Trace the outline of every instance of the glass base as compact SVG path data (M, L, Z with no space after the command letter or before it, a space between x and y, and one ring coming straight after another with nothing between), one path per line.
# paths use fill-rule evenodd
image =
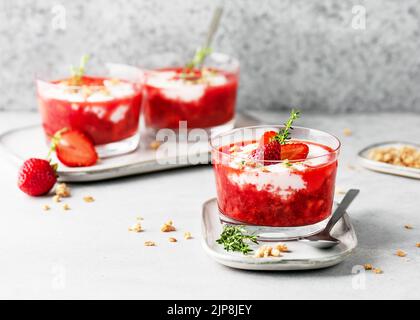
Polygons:
M137 149L139 145L140 140L140 136L137 132L135 135L129 138L119 141L103 145L95 146L97 152L100 158L107 158L120 155L126 154L131 152Z
M219 211L219 215L220 219L223 224L234 225L240 225L244 227L249 233L256 235L259 241L274 242L298 239L302 238L318 233L323 230L326 226L331 216L315 224L305 226L293 227L274 227L264 226L250 225L245 223L228 217Z

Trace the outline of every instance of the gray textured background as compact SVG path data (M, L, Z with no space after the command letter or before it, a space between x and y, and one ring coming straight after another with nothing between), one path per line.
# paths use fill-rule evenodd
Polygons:
M242 63L241 86L239 100L239 108L287 108L292 105L306 110L347 111L403 110L420 112L420 2L415 0L230 0L225 2L226 11L214 47L221 51L237 56ZM82 0L62 1L66 11L66 30L56 30L52 27L53 9L60 1L0 0L0 109L36 109L33 79L36 72L57 62L78 61L81 54L88 52L104 60L137 63L150 53L172 50L193 50L201 43L210 19L212 9L217 1L211 0L155 0L151 1L103 0L86 1ZM366 30L352 29L353 5L363 4L368 12Z

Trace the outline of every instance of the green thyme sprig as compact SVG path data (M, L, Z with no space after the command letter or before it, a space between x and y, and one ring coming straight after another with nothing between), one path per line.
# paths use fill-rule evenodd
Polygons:
M89 59L89 55L83 55L80 60L80 63L78 67L72 66L71 67L71 78L72 84L79 85L85 73L86 69L86 65Z
M202 47L197 49L194 56L192 60L186 64L185 68L189 70L197 68L201 68L201 67L205 60L212 52L213 51L212 48L208 47Z
M227 251L240 252L246 255L247 254L253 251L248 244L253 243L258 244L257 237L254 235L246 233L248 232L241 226L225 225L219 239L216 240L217 243L223 245L224 249Z
M187 63L184 68L182 73L181 74L181 78L185 80L196 80L198 76L194 73L196 69L201 69L206 57L212 53L212 49L208 47L204 47L196 50L196 52L192 60Z
M292 109L288 120L285 124L284 123L285 127L279 131L275 138L280 144L285 144L291 137L291 132L289 131L294 130L292 126L294 121L300 118L300 111L298 110Z

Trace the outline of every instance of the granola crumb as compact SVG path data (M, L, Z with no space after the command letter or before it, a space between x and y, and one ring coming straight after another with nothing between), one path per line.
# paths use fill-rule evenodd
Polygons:
M145 241L144 244L146 246L156 246L156 243L152 241Z
M290 252L287 246L287 245L282 244L278 244L275 248L281 252L283 253Z
M416 247L419 248L420 248L420 242L418 242L417 244L416 242Z
M264 246L259 247L257 251L255 253L254 257L259 258L267 257L271 255L272 248L269 246L264 245Z
M395 254L399 257L406 257L407 255L407 253L402 250L398 249Z
M280 257L282 256L279 249L275 248L271 248L273 247L266 245L264 245L259 248L258 249L255 254L254 257L259 258L276 257Z
M139 216L135 218L137 219L136 220L140 221L144 220L144 218L140 216Z
M281 251L279 249L275 248L274 247L271 251L271 256L276 257L281 257Z
M346 193L346 191L342 189L338 188L337 187L335 191L336 193L337 194L342 195Z
M170 241L168 242L177 242L177 239L172 237L171 236L168 240Z
M161 231L164 232L169 232L176 231L176 229L173 225L173 221L171 220L167 221L161 228Z
M351 136L352 134L352 130L348 128L344 128L343 130L343 134L346 136Z
M71 193L70 188L64 183L60 183L62 184L58 184L55 190L56 195L62 198L66 197L70 197L71 195Z
M116 85L120 83L122 81L120 79L116 78L111 78L110 81L112 85Z
M404 228L409 230L413 229L413 226L409 224L406 224L404 227Z
M91 203L95 201L95 199L91 196L87 196L83 197L84 202L89 203Z
M156 141L152 141L149 146L152 150L156 150L160 147L161 143L160 141L154 140Z
M54 201L52 202L59 203L61 202L61 196L57 195L56 195L54 196L53 196L52 200Z
M137 223L135 224L128 229L130 232L134 232L138 233L143 231L142 227L140 223Z
M364 268L366 271L373 270L373 268L372 264L364 264Z
M265 173L269 173L271 171L265 167L263 167L262 166L261 171Z
M44 211L49 211L50 210L50 206L45 204L46 205L42 205L44 206L42 207Z
M373 271L375 274L382 274L383 272L381 268L374 268Z
M63 204L62 208L63 208L64 211L66 211L70 210L70 206L67 204Z

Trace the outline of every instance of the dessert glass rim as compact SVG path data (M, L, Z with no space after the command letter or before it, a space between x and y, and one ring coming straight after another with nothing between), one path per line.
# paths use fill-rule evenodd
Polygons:
M60 83L53 83L52 81L60 80L60 78L54 79L49 79L45 75L41 73L35 74L35 79L36 83L41 83L45 85L56 87L62 86ZM95 78L105 78L122 80L132 84L141 83L144 81L139 79L138 81L128 80L123 79L120 77L108 77L105 75L101 75L100 73L96 72L91 73L87 72L85 76ZM144 74L144 70L134 65L123 63L106 62L100 65L107 66L113 66L128 67L133 70L135 69L139 74L139 76ZM81 85L66 85L66 88L71 89L81 89L87 86L83 84ZM88 85L89 88L96 89L98 90L104 87L100 85Z
M208 57L213 58L227 59L229 61L225 62L228 63L232 65L231 69L227 70L228 72L235 73L239 72L240 67L240 63L238 59L235 57L229 54L223 53L218 51L214 51L208 55ZM163 66L155 68L151 67L143 66L140 63L139 68L146 74L151 74L160 72L170 68L172 67L170 66ZM181 55L181 53L180 52L168 51L166 52L152 54L152 56L157 56L165 54L170 54ZM202 67L206 67L205 63ZM182 66L183 65L179 65L178 67ZM173 69L175 67L173 66L172 66Z
M286 125L254 125L256 126L251 126L236 128L226 132L220 133L210 138L210 143L211 151L231 158L242 159L247 160L248 158L221 151L218 149L222 146L216 146L214 141L221 138L232 134L241 130L248 129L252 130L252 129L275 128L284 128ZM305 161L310 160L316 159L328 156L335 153L339 152L341 145L341 141L336 136L329 133L321 130L304 127L298 126L293 126L294 129L310 130L316 133L319 133L327 135L333 138L337 142L337 146L330 151L328 153L316 156L308 157L304 159L300 159L290 160L286 159L282 160L258 160L258 162L265 163L267 162L271 164L276 163L276 164L287 163L297 163ZM311 142L311 140L298 140L304 142L306 141Z

